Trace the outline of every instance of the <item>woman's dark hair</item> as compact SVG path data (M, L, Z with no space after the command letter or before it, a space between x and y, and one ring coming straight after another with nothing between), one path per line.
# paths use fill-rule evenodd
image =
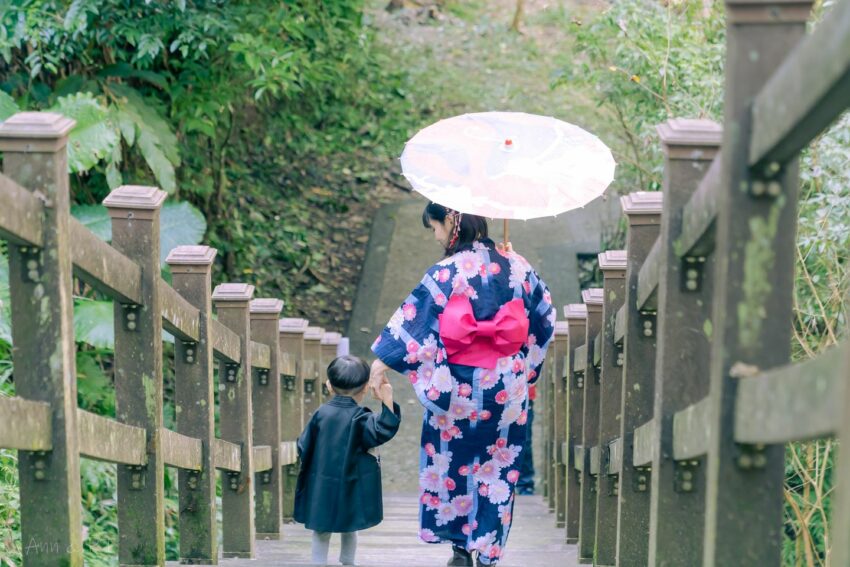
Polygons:
M488 237L488 230L486 218L480 216L469 214L463 214L461 218L460 229L457 240L452 246L445 249L445 255L450 256L465 245L469 245L474 241L479 239ZM431 228L430 220L432 220L443 223L448 215L448 209L442 205L432 202L425 206L422 216L422 223L425 228Z
M327 376L334 390L337 394L346 395L354 394L360 391L367 382L370 374L370 369L366 362L356 356L346 355L334 359L327 367Z

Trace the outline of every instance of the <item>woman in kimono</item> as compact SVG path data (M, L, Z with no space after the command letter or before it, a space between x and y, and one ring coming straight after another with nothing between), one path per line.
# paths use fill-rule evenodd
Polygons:
M372 367L373 386L387 380L385 371L390 368L407 376L424 408L420 458L420 538L427 543L452 543L454 553L449 566L471 566L474 552L479 565L495 565L504 550L512 520L515 486L519 477L520 455L526 436L529 386L539 377L556 316L548 288L523 257L487 238L486 219L453 211L431 202L423 212L423 224L434 231L435 237L445 248L445 258L430 268L372 345L377 358Z

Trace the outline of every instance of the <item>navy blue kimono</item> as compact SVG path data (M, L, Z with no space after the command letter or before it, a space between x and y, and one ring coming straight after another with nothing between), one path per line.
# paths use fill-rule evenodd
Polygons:
M296 486L294 519L313 531L339 533L363 530L379 524L383 518L381 478L378 460L368 450L388 442L396 433L400 424L400 409L397 403L392 411L383 404L381 415L376 415L368 408L360 406L352 397L337 395L319 408L313 415L296 443L302 463Z
M424 409L420 454L420 538L428 543L450 542L478 552L485 565L500 558L507 539L511 523L516 481L519 477L520 455L526 438L529 385L540 375L545 353L553 333L556 314L547 287L524 258L515 253L500 253L490 239L479 240L432 266L393 316L372 347L373 352L390 367L408 377ZM449 363L439 328L439 318L450 298L457 293L469 297L476 321L490 320L508 302L520 298L529 321L528 338L516 354L499 358L492 369Z

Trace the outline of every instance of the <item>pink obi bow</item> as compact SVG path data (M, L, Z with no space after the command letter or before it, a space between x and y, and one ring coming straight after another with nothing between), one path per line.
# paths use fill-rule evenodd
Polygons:
M476 321L469 298L464 295L452 295L439 319L439 333L445 347L450 363L490 369L495 368L498 358L515 355L528 339L529 320L525 313L523 299L514 299L502 306L491 320Z

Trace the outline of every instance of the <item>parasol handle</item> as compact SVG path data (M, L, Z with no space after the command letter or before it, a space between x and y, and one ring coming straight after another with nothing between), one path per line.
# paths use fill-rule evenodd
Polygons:
M507 247L509 240L509 220L504 218L503 223L503 243L505 247Z

